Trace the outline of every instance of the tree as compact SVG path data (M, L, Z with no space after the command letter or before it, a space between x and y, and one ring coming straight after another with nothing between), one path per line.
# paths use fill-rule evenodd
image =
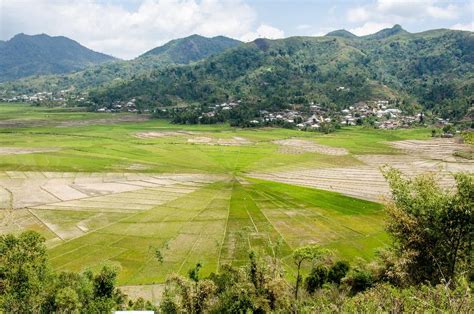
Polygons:
M424 175L411 179L404 178L400 171L389 168L384 170L384 174L388 181L391 189L393 201L386 206L389 219L387 230L392 236L394 243L393 249L397 258L396 267L405 272L408 279L413 283L422 283L426 281L435 284L445 281L450 282L455 276L470 267L474 235L474 181L472 175L462 173L454 175L456 186L455 191L444 190L439 185L435 177L431 175Z
M58 313L74 313L78 312L82 305L79 299L79 297L75 290L69 287L67 287L58 291L55 298L56 309Z
M300 285L302 281L301 270L302 267L305 262L309 262L313 263L320 259L324 256L329 252L327 249L324 249L317 245L307 245L309 246L304 246L297 249L293 252L293 260L297 268L297 273L294 294L296 301L298 298L298 293Z
M96 275L93 280L94 292L94 296L101 298L111 298L115 290L115 283L117 275L117 272L108 266L104 266L99 274Z
M0 309L6 312L17 313L23 313L38 312L46 296L45 285L49 278L49 271L47 261L46 248L44 244L44 238L37 233L32 231L28 231L21 234L17 237L13 235L4 235L0 237Z
M193 268L188 271L188 275L191 280L197 283L199 280L199 272L202 267L202 265L201 263L197 263L194 268Z
M196 282L178 275L175 275L168 278L166 284L164 301L162 303L161 310L166 313L178 312L195 313L197 314L202 313L209 307L209 302L214 295L216 290L216 286L212 280L207 279Z

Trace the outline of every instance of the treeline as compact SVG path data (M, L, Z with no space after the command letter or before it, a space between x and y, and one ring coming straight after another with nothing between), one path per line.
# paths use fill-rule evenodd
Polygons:
M279 243L273 244L271 256L250 251L247 264L241 267L223 265L219 271L206 277L201 276L199 263L184 276L173 274L168 276L159 306L142 299L131 301L116 287L117 272L106 266L99 273L86 272L81 274L69 272L56 273L50 270L43 238L31 231L18 236L8 235L0 236L0 311L7 313L104 313L120 309L148 309L163 313L297 313L318 312L322 313L429 312L472 313L474 300L471 290L474 284L472 265L472 248L474 236L474 177L465 173L455 175L456 191L446 191L440 188L435 177L427 175L410 180L403 177L397 170L385 169L384 174L390 185L394 200L385 206L388 218L387 230L393 241L392 245L379 252L377 259L371 263L361 260L351 263L337 259L331 251L316 245L299 247L284 261L286 268L278 255ZM155 256L161 261L165 258L158 250Z

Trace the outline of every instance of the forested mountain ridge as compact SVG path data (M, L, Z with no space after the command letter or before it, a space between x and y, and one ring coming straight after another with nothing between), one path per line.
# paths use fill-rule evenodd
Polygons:
M411 34L396 26L365 37L339 36L309 37L294 37L276 40L258 39L192 65L165 68L113 87L91 91L91 98L94 102L104 104L137 97L151 106L159 106L198 102L212 103L229 99L240 99L248 103L267 108L285 106L289 104L304 104L313 101L329 107L341 107L360 101L381 98L402 100L406 104L419 104L425 108L449 116L461 118L471 106L474 92L474 34L470 32L446 30L434 30L421 33Z
M241 44L241 42L233 39L222 36L210 38L197 35L192 35L187 37L173 40L161 46L155 48L130 61L120 61L112 62L91 67L81 71L64 75L55 75L34 77L8 83L0 86L0 90L9 91L13 90L25 93L32 93L44 91L55 91L73 88L77 90L85 90L99 86L106 85L113 85L153 71L168 66L186 64L197 61Z
M45 34L35 35L18 34L9 40L0 42L0 82L4 81L13 80L33 75L40 75L60 73L67 73L80 70L89 66L115 60L114 57L91 50L68 38L62 36L52 37Z
M195 34L184 38L173 40L162 46L157 47L146 52L139 57L140 58L155 56L161 56L162 60L169 59L169 64L186 64L197 61L243 43L237 40L222 36L218 36L209 38Z

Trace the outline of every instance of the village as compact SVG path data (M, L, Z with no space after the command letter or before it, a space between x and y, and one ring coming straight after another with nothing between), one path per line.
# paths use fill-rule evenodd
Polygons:
M372 100L357 102L339 111L328 110L320 104L310 103L306 105L288 105L289 109L285 109L278 111L261 110L246 124L256 127L260 126L277 125L311 131L318 131L322 125L335 124L342 126L369 125L375 128L386 129L408 128L414 125L425 124L433 124L441 127L449 124L449 119L444 119L437 117L430 117L430 121L426 120L424 113L420 112L413 115L409 115L403 112L393 103L388 100ZM89 101L86 94L78 94L71 90L62 90L56 93L48 92L40 92L29 95L20 95L8 97L4 95L0 97L0 101L9 102L23 102L37 105L60 106L90 106L95 112L110 113L126 112L133 113L149 113L154 111L147 108L139 108L136 97L123 101L116 101L106 107L93 104ZM198 119L202 123L221 114L235 110L240 106L242 101L238 100L203 107Z
M338 124L343 126L370 125L376 128L385 129L407 128L417 124L417 125L425 123L425 117L422 112L412 115L404 114L401 110L389 105L389 100L379 100L375 101L358 102L347 108L337 112L327 110L319 104L309 103L309 109L299 110L286 109L275 112L271 112L264 110L259 111L260 115L249 122L253 125L284 124L293 126L302 130L316 130L320 129L322 125L330 123ZM432 123L440 126L447 125L450 120L435 117ZM223 104L224 108L230 109L227 104ZM215 115L215 111L207 114Z
M34 105L55 107L78 106L86 106L90 104L87 97L87 93L83 92L78 94L74 89L67 89L65 90L61 90L57 92L50 92L46 91L34 93L29 95L25 94L15 94L13 91L12 95L8 95L4 94L0 95L0 101L10 103L21 102L26 103L30 103Z

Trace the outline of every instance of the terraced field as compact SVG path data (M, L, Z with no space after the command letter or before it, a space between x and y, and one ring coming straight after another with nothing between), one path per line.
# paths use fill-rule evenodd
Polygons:
M17 104L0 104L0 233L36 230L45 237L53 267L59 270L75 270L94 269L107 262L120 267L119 283L135 295L159 293L154 283L162 283L171 272L185 273L198 262L202 262L204 274L217 271L222 264L242 264L248 257L249 250L279 255L286 264L293 249L305 244L318 243L333 250L344 259L373 258L375 250L389 241L383 230L384 218L381 196L387 195L388 188L379 170L380 165L389 164L410 175L441 168L441 181L448 186L452 183L449 173L459 171L474 172L472 160L454 158L454 152L473 148L450 140L430 140L430 130L422 129L388 131L348 128L329 135L285 129L236 129L226 125L198 126L171 125L167 122L134 115L88 113L66 109L35 108ZM154 256L158 249L165 260L160 264ZM286 265L291 275L291 262Z
M312 169L301 169L286 171L269 171L257 173L250 173L249 176L257 178L317 188L342 193L346 195L378 202L382 202L389 197L389 187L383 176L381 169L387 165L398 169L408 176L414 176L424 173L435 173L438 177L438 183L447 188L452 187L454 183L452 174L458 172L467 172L474 173L474 161L455 157L454 152L459 151L473 151L471 146L458 143L452 139L436 139L420 141L412 140L391 142L390 145L399 149L401 154L385 155L376 154L354 155L361 163L356 166L342 167L332 167Z
M123 285L162 282L170 272L185 272L198 262L203 263L205 273L216 271L221 264L228 263L239 265L245 263L250 248L271 254L277 242L282 241L277 253L284 258L290 255L293 249L308 243L318 243L329 246L337 246L338 241L351 241L353 248L359 248L363 256L371 257L370 248L379 245L384 241L378 238L382 230L379 223L383 216L380 205L349 198L337 194L267 182L241 179L236 180L224 175L204 175L188 174L170 175L94 173L56 173L2 172L1 186L9 186L14 199L22 199L21 203L14 201L9 224L4 224L0 230L4 232L31 229L41 232L47 239L52 264L57 269L82 271L86 267L98 267L104 262L113 262L121 268L120 281ZM160 249L165 257L162 265L152 257L155 249ZM357 222L357 229L347 228L349 215ZM346 258L353 258L353 253L341 252Z

